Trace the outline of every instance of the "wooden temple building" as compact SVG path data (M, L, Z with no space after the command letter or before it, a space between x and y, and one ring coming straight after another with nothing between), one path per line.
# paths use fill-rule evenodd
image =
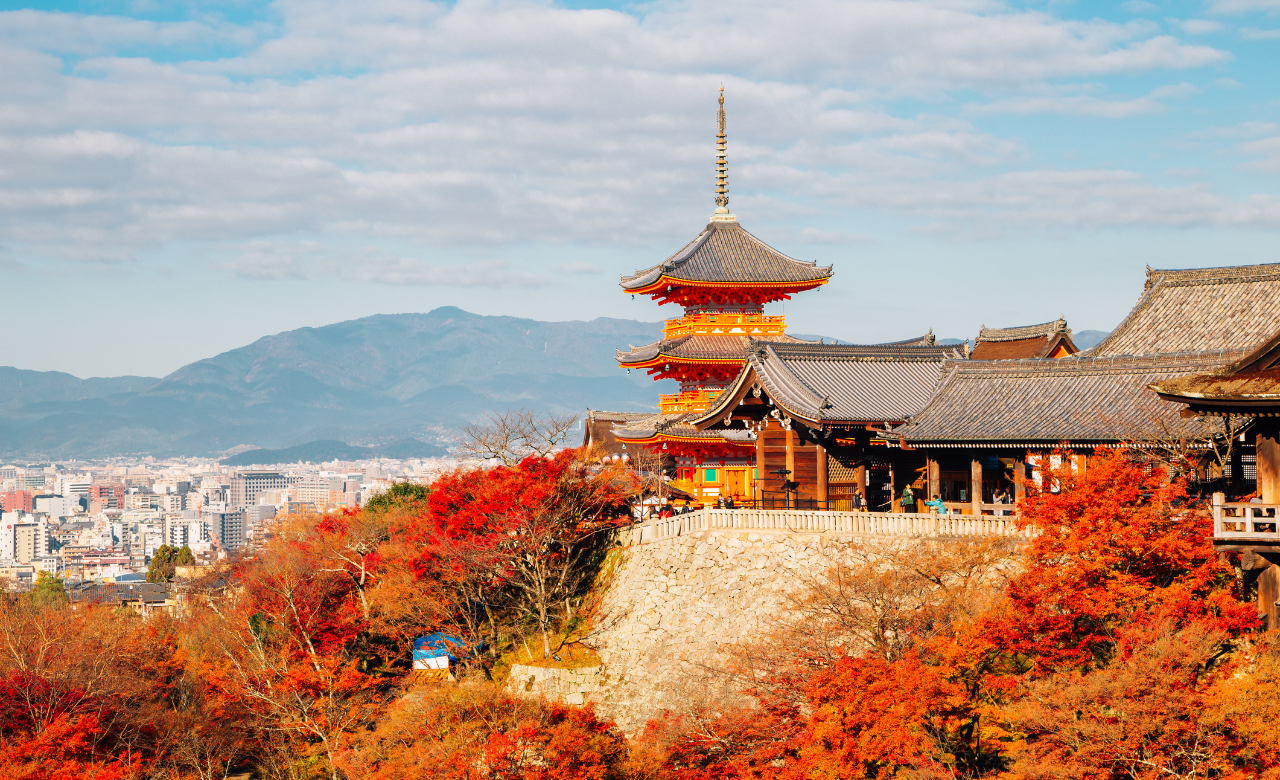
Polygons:
M1259 613L1265 616L1269 629L1280 627L1280 444L1280 331L1251 353L1235 361L1203 373L1182 376L1155 383L1150 387L1164 401L1182 405L1184 416L1207 421L1223 421L1225 430L1244 429L1243 439L1253 445L1256 461L1256 495L1251 501L1229 501L1224 493L1213 494L1214 548L1222 552L1240 553L1239 566L1246 580L1256 586Z
M784 317L764 315L764 305L826 284L833 269L787 257L745 230L729 210L725 117L722 89L717 113L716 208L705 228L690 242L661 263L621 279L623 292L681 306L684 315L666 321L661 341L617 353L620 367L645 370L657 379L672 378L681 383L679 393L661 396L657 414L614 421L614 413L590 412L586 442L625 450L643 447L661 452L674 465L675 486L706 501L725 496L751 496L755 490L754 443L743 431L708 432L696 430L688 421L702 412L741 369L749 344L758 341L782 344L806 343L786 335Z
M1061 318L1055 321L1037 325L1000 329L983 327L980 332L968 357L975 360L1001 360L1029 358L1033 359L1066 357L1079 351L1072 340L1070 331L1065 320Z
M903 489L909 484L919 499L940 496L952 511L974 514L1008 511L996 497L1017 501L1025 478L1056 456L1075 459L1081 468L1098 446L1166 447L1200 441L1206 449L1223 436L1221 426L1206 415L1181 413L1181 405L1151 391L1151 385L1222 370L1280 330L1280 265L1182 271L1149 270L1142 295L1122 324L1094 349L1078 353L1064 320L1019 328L983 329L968 354L919 343L862 347L753 343L739 374L704 412L686 420L698 433L748 434L760 483L754 497L777 506L780 494L789 505L838 509L850 491L862 493L871 508L899 509ZM1229 478L1239 494L1251 492L1255 475L1253 438L1232 449L1232 464L1202 478Z
M903 490L910 485L919 501L940 496L952 511L975 514L1010 511L997 497L1017 500L1024 480L1054 458L1070 458L1082 469L1097 447L1203 446L1216 452L1229 436L1231 461L1199 476L1228 486L1233 499L1259 491L1266 510L1220 502L1224 533L1250 549L1261 533L1280 561L1280 303L1280 264L1185 270L1148 270L1141 296L1123 322L1094 348L1079 352L1064 319L1014 328L982 328L970 349L937 345L932 335L893 344L850 345L807 342L786 335L784 318L764 315L763 306L827 284L833 269L787 257L744 230L729 210L722 92L718 120L716 209L705 229L667 260L620 280L624 292L683 307L683 316L667 320L660 341L618 352L618 365L680 382L680 392L663 396L653 414L590 412L584 442L602 445L613 457L646 451L661 453L674 486L704 503L725 497L776 508L847 509L859 493L869 509L900 511ZM1224 429L1224 417L1239 424Z
M872 509L887 509L895 498L891 489L868 494L866 485L889 486L903 482L908 474L894 471L895 464L877 430L900 423L926 403L936 389L941 366L950 357L960 357L955 348L936 345L931 335L910 341L877 345L834 345L751 342L744 369L704 413L688 420L702 434L740 435L747 432L753 440L756 492L747 496L765 508L852 509L854 493L864 496Z
M964 485L969 504L985 503L992 490L1004 485L1016 490L1026 472L1055 450L1083 462L1099 446L1169 447L1174 445L1210 447L1223 428L1203 415L1183 415L1181 406L1151 391L1152 385L1213 370L1238 359L1280 330L1280 264L1191 270L1148 270L1142 296L1124 321L1096 348L1056 360L975 360L949 362L935 397L918 413L887 437L900 449L919 452L926 458L927 490L954 501ZM1224 473L1242 494L1252 491L1255 458L1252 445L1241 441Z

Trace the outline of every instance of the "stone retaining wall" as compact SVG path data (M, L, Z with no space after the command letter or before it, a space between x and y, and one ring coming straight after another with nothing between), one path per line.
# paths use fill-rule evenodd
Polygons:
M619 557L608 578L593 634L585 641L602 657L603 666L577 670L548 669L518 665L512 668L508 689L520 695L540 695L570 703L593 702L602 716L614 719L625 732L634 733L665 710L679 714L705 703L731 703L737 696L727 671L734 661L734 651L766 638L784 623L793 600L805 598L812 584L837 563L847 563L854 546L912 544L944 538L936 535L807 533L791 530L685 529L679 535L653 539L614 551Z
M547 668L516 664L511 667L506 689L518 695L538 695L552 701L559 700L569 704L581 705L601 687L599 682L601 667L597 666L577 669Z
M734 647L749 643L768 633L787 609L789 595L803 596L808 583L828 570L857 537L787 532L740 532L719 530L698 532L624 548L603 601L598 632L589 640L605 662L583 695L626 731L633 732L664 709L679 713L702 701L734 695L722 672Z

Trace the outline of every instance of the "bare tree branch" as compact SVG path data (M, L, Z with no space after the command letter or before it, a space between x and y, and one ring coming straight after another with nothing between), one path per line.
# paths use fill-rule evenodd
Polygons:
M577 416L540 413L526 409L487 413L483 421L470 423L462 427L463 440L459 446L459 453L465 457L483 460L496 460L505 465L514 465L530 455L545 456L561 448L578 421Z

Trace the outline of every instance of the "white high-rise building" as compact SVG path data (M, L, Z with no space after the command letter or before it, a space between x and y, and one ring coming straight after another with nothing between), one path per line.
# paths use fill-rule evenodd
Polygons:
M23 513L13 512L0 513L0 560L14 561L16 552L16 542L15 527L20 524Z

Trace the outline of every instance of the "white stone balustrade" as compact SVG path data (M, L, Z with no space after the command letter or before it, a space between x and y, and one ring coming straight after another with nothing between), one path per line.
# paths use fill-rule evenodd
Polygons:
M1016 517L979 515L939 515L931 513L910 513L840 512L796 510L717 509L702 510L634 525L620 530L616 537L619 543L626 545L642 544L704 531L761 531L806 534L820 533L912 537L958 537L997 536L1031 538L1037 534L1032 528L1019 528Z
M1280 543L1280 505L1273 504L1226 502L1223 493L1213 493L1212 510L1214 526L1214 538L1219 542L1240 542Z

